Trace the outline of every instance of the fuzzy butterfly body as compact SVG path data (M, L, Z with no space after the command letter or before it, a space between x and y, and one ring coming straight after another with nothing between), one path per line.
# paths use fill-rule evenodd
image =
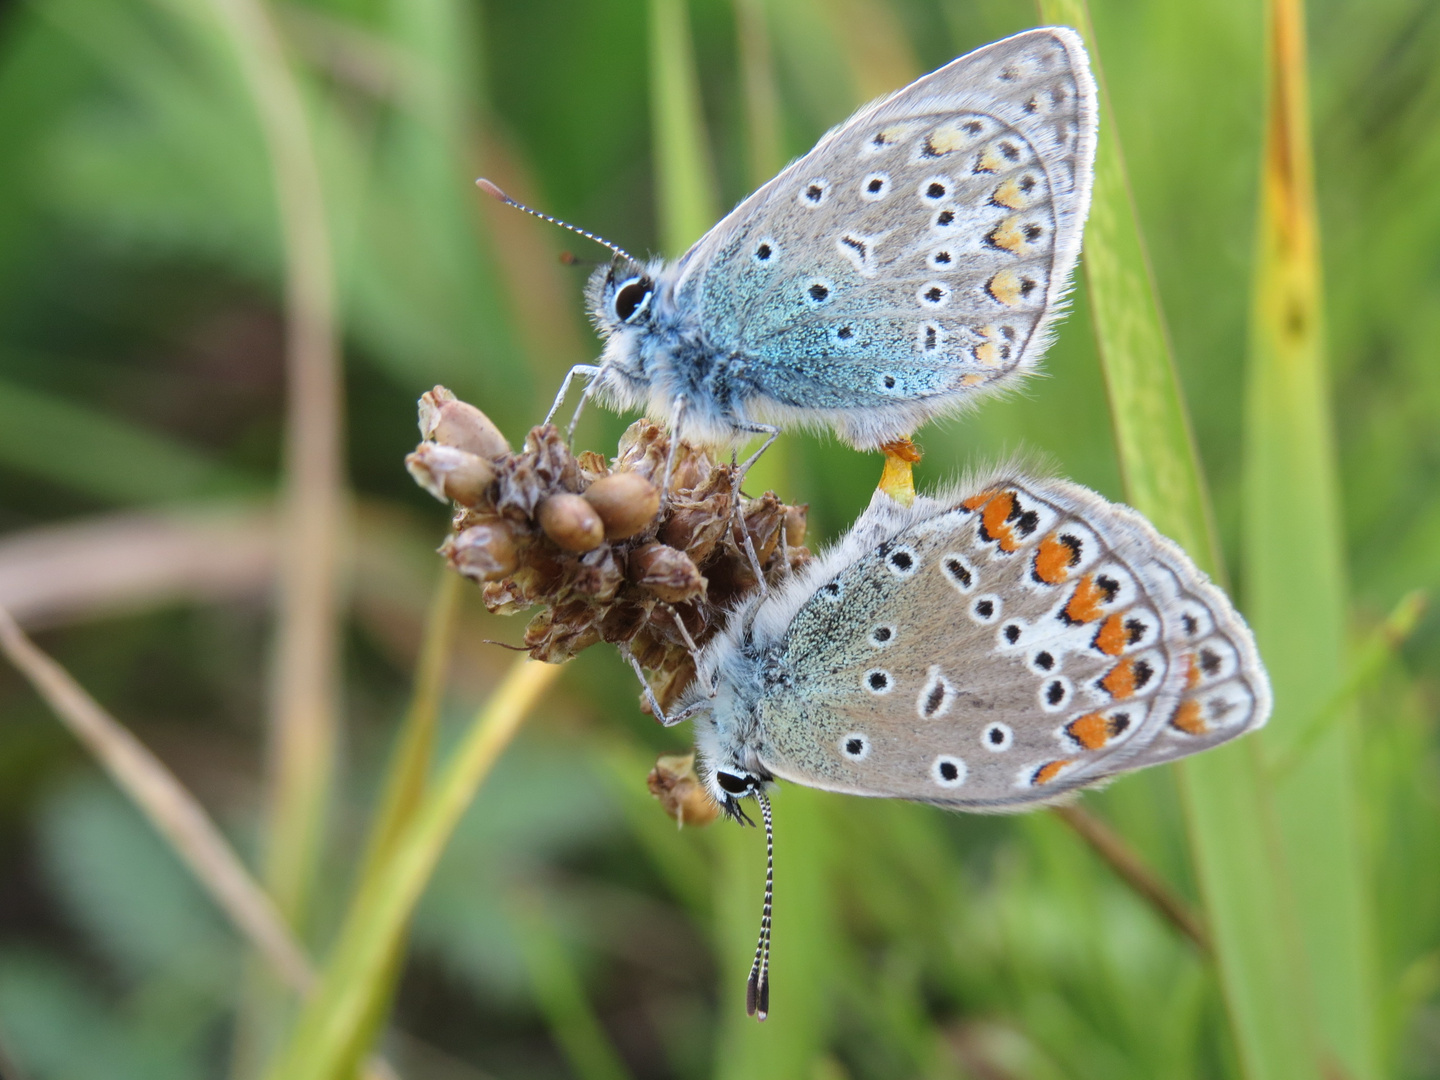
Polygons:
M1141 516L1076 485L1003 473L971 487L902 506L880 492L847 536L780 591L738 610L702 657L701 670L712 672L713 699L700 687L691 696L707 713L696 722L702 775L723 807L774 778L851 794L904 798L985 813L1025 809L1115 775L1199 752L1264 724L1270 710L1270 688L1250 631L1223 593Z
M1049 325L1063 308L1090 200L1096 128L1095 91L1079 36L1064 27L1031 30L974 51L862 110L736 208L677 262L622 263L597 271L589 290L590 309L607 342L599 366L576 370L594 378L590 391L618 408L641 405L676 422L691 441L729 444L784 425L831 427L857 447L872 448L908 434L932 416L954 412L1034 367L1048 343Z

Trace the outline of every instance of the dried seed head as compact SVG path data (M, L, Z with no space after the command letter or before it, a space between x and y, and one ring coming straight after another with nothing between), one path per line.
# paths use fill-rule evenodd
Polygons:
M452 500L466 507L482 506L488 501L495 478L495 470L490 462L473 453L437 443L423 443L405 459L407 469L419 485L439 500Z
M670 603L680 603L699 595L705 588L706 582L694 562L683 552L659 543L649 543L633 551L629 557L628 576L632 581L661 600Z
M601 517L586 499L578 495L560 493L545 497L538 505L537 520L544 533L558 546L567 551L580 553L592 551L605 541L605 530Z
M480 581L496 581L515 571L519 562L519 548L513 525L505 520L497 519L488 523L471 526L447 539L441 550L453 568L465 576Z
M604 524L605 538L612 540L625 539L635 535L652 523L659 509L660 493L656 485L635 472L622 472L597 478L585 491L583 496L595 510Z
M421 397L419 404L419 424L423 440L466 451L484 458L494 458L511 451L509 444L494 423L476 407L456 399L448 389L438 386Z
M456 570L483 583L486 608L504 615L536 608L525 633L525 645L535 659L558 663L601 641L626 646L652 675L651 684L661 706L669 710L695 676L689 645L703 646L723 621L724 612L757 585L744 547L747 535L772 586L810 557L798 540L804 535L805 507L786 507L772 493L743 503L743 528L735 523L733 476L730 466L716 463L705 450L680 442L674 448L669 497L662 511L659 487L671 449L668 433L641 419L625 432L613 461L591 451L575 456L554 426L535 427L517 452L500 445L493 456L471 452L476 432L494 429L482 414L439 387L420 401L422 432L431 438L406 459L416 480L438 497L455 499L461 504L442 552ZM441 438L471 441L463 447L439 444Z
M680 827L687 825L704 826L716 819L721 811L695 773L694 754L683 755L661 755L647 778L647 785L653 796L659 800L665 812L675 820Z

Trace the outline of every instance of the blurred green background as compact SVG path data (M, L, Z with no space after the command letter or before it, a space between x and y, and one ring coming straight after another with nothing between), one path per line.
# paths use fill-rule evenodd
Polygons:
M471 185L483 173L520 198L638 251L676 251L694 217L730 205L859 104L973 48L1041 21L1021 0L608 0L298 0L261 7L236 0L11 0L0 22L0 603L194 791L253 866L262 866L284 645L276 646L276 578L293 542L276 525L288 424L314 402L286 381L287 280L331 281L343 369L343 508L333 782L316 772L324 819L290 912L314 955L334 941L411 686L447 515L404 474L419 393L440 382L486 410L516 443L542 416L565 370L598 352L581 307L586 242L485 200ZM764 860L760 836L723 825L677 833L644 788L655 753L685 748L688 730L661 731L638 711L633 678L608 649L572 662L467 812L420 905L382 1050L400 1076L419 1078L1179 1078L1260 1075L1237 1048L1235 1007L1210 963L1051 814L990 820L786 788L779 796L773 1018L761 1029L742 1015ZM1321 703L1349 729L1357 878L1373 1046L1358 1058L1322 1062L1326 1076L1440 1077L1440 620L1426 615L1403 640L1381 624L1410 591L1440 586L1440 8L1433 0L1316 0L1308 9L1311 93L1345 603L1341 671L1320 662ZM12 668L0 665L0 1076L72 1079L254 1077L282 1038L287 1005L168 847ZM1096 0L1092 12L1112 108L1101 128L1118 132L1237 597L1256 594L1245 553L1246 392L1265 102L1265 11L1259 0L1192 4ZM1124 498L1085 284L1040 377L1006 400L922 433L921 486L1016 451L1042 452L1064 475ZM811 544L836 536L870 497L880 462L826 440L786 434L755 475L811 512ZM1201 901L1174 769L1132 776L1086 799L1184 898ZM523 620L488 616L468 589L445 691L443 752L512 660L486 638L516 640ZM289 263L272 175L297 137L317 167L324 228ZM300 91L307 123L281 143L237 30L259 11ZM577 445L610 449L629 418L589 412ZM698 87L699 117L675 92Z

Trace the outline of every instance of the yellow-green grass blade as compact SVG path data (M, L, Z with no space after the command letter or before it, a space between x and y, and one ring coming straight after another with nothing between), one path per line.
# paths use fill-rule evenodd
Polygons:
M1127 178L1113 116L1105 96L1100 57L1084 0L1041 0L1045 21L1073 25L1084 33L1101 91L1101 130L1092 209L1085 240L1084 268L1128 499L1213 575L1220 571L1203 482ZM1293 935L1294 906L1280 857L1279 840L1255 740L1247 739L1189 761L1180 767L1182 797L1231 1027L1245 1074L1253 1080L1318 1076L1318 1063L1312 1051L1313 1016L1306 996L1300 945Z
M717 220L719 203L708 148L685 0L650 0L650 58L651 100L659 228L662 245L669 256L678 256Z
M1346 668L1346 593L1334 444L1329 414L1319 242L1308 115L1304 12L1301 0L1269 0L1268 104L1257 244L1246 411L1244 552L1246 605L1273 682L1277 712L1263 737L1270 751L1284 754L1306 738L1339 688ZM1277 782L1274 795L1287 867L1297 895L1306 898L1298 910L1324 1052L1337 1058L1347 1076L1363 1080L1378 1076L1372 937L1361 846L1353 723L1347 715L1318 734L1302 759Z
M304 1007L290 1039L267 1073L271 1080L337 1080L356 1053L355 1037L390 988L390 964L408 928L410 918L459 820L544 689L557 677L562 667L520 659L496 689L397 838L383 865L360 884L321 977L318 989Z

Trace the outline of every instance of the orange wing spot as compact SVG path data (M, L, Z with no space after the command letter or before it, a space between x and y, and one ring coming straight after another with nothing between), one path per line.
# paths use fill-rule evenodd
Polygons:
M1116 700L1132 697L1137 687L1136 666L1133 660L1125 658L1100 680L1100 685Z
M985 381L985 377L977 373L963 375L959 383L963 387L972 387L980 384Z
M1020 220L1018 216L1012 216L1005 219L990 232L985 239L994 246L1018 255L1025 246L1026 241L1020 225Z
M1186 653L1182 658L1186 664L1185 689L1195 689L1201 681L1202 674L1193 653Z
M1034 575L1045 584L1056 585L1063 583L1068 575L1068 571L1078 559L1077 552L1069 545L1063 542L1056 533L1051 533L1041 540L1034 564Z
M1208 726L1202 716L1200 703L1195 700L1188 700L1181 703L1170 719L1170 724L1179 730L1194 736L1204 735L1209 731Z
M1015 535L1008 521L1015 511L1015 492L1005 491L997 495L986 504L982 513L982 525L985 533L1003 552L1012 553L1019 547L1019 540Z
M1101 617L1100 605L1107 599L1106 594L1095 581L1093 574L1087 574L1082 577L1074 593L1064 609L1065 616L1072 623L1089 623Z
M994 366L1002 361L1001 347L992 340L986 340L974 348L974 355L978 361L988 366Z
M991 195L991 201L999 205L1015 210L1026 209L1034 199L1022 186L1020 177L1013 177L1001 183Z
M1019 305L1023 297L1021 276L1012 269L1004 269L990 279L986 287L990 295L998 302L1011 307Z
M998 489L990 489L970 497L962 502L961 506L968 511L974 511L986 505L990 500L996 496Z
M1032 785L1039 786L1052 781L1062 769L1072 763L1073 759L1057 759L1039 767L1032 776Z
M1098 713L1089 713L1071 722L1066 728L1067 733L1079 743L1084 749L1093 751L1102 748L1109 740L1112 734L1110 722Z
M1118 656L1123 652L1128 640L1122 614L1116 613L1107 617L1091 643L1102 652L1112 656Z

